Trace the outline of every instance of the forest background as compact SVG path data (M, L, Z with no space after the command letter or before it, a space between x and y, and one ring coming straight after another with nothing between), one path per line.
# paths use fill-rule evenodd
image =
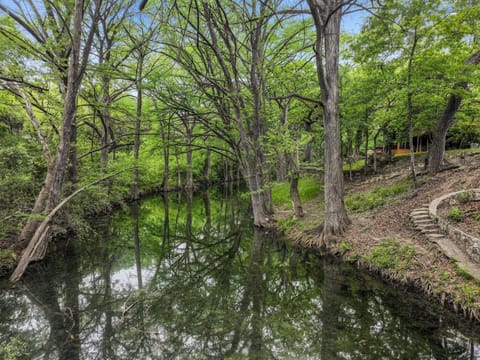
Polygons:
M336 0L299 2L283 1L149 1L141 12L136 1L91 0L3 2L0 6L0 193L2 199L0 237L12 239L19 251L35 236L43 238L54 229L49 226L39 230L54 208L63 207L53 227L74 229L83 226L82 217L155 191L192 190L204 185L239 181L245 185L255 226L268 226L274 217L275 187L288 181L295 215L302 217L302 206L298 188L300 180L325 191L325 239L341 233L349 222L343 196L343 176L361 167L374 173L380 164L392 161L395 149L410 152L412 180L420 170L414 152L428 150L428 170L433 173L441 169L445 147L469 147L480 140L478 63L480 59L479 42L480 5L475 1L435 1L341 2ZM366 19L358 33L339 33L341 18L358 13Z

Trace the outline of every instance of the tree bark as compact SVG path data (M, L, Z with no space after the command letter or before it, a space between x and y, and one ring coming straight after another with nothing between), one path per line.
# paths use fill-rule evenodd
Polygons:
M445 149L446 137L448 130L455 122L455 115L460 107L462 99L461 91L468 91L468 82L460 82L455 85L454 90L448 100L445 108L432 133L432 142L429 147L428 158L428 162L429 172L432 174L439 172L443 164ZM480 62L480 50L471 55L465 62L465 65L478 65Z
M334 241L334 236L342 234L350 221L348 217L344 203L344 189L341 150L341 140L339 110L338 106L339 98L339 57L340 23L342 12L340 0L325 0L321 6L317 0L307 0L315 23L316 33L315 51L318 77L321 93L323 106L325 173L324 187L325 199L325 215L320 246L327 246Z
M209 185L210 183L211 163L211 150L207 148L206 150L204 163L203 170L203 180L205 185Z
M304 216L303 208L302 205L298 189L299 176L298 172L292 172L290 180L290 194L292 201L295 216L300 218Z
M134 201L139 199L139 174L138 163L140 147L140 142L141 120L142 115L143 95L143 69L144 57L143 50L140 50L139 59L138 58L136 77L137 96L136 103L136 116L135 125L134 148L133 147L134 155L134 169L132 186L131 191L131 197Z
M369 159L368 160L369 144L369 132L368 127L366 124L364 129L365 133L365 140L366 144L365 148L364 165L364 178L366 178L368 173L368 169L369 163L368 165Z
M416 48L418 41L418 37L416 29L414 29L413 37L413 41L408 58L407 73L407 108L408 128L408 132L410 152L410 164L411 174L415 188L417 185L416 173L415 162L415 150L413 142L414 120L413 98L412 81L412 77L413 59L415 54Z
M191 144L192 146L192 135L191 130L187 125L186 130L185 139L187 148L186 151L186 172L185 187L187 191L191 191L192 190L194 186L193 181L193 154Z

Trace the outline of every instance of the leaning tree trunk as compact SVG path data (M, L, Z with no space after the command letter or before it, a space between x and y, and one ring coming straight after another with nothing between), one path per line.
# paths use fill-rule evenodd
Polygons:
M462 98L456 94L451 94L446 107L439 121L438 121L432 134L432 142L429 147L428 162L429 172L433 174L437 173L441 168L443 163L445 150L446 136L448 130L454 121L454 117L460 106Z
M429 148L428 159L429 171L431 174L435 174L441 169L444 157L446 138L447 131L454 123L454 117L461 104L462 98L460 92L468 90L468 82L460 82L455 85L455 89L456 91L451 94L443 113L436 125L432 135L432 142ZM465 65L477 65L480 61L480 50L476 52L465 61Z
M325 195L325 216L320 246L328 246L334 239L334 235L341 235L350 221L347 214L344 202L344 192L343 173L341 153L341 140L339 110L338 104L339 100L339 57L340 23L342 13L340 0L326 0L323 6L314 0L307 0L314 20L316 31L316 39L315 50L318 78L322 96L324 129L325 177L324 191Z

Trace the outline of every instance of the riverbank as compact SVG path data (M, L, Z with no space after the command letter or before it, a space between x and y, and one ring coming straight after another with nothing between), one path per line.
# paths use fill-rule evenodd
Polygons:
M345 233L328 252L340 259L353 264L359 268L378 274L389 283L414 291L420 291L437 302L463 314L466 318L480 320L480 283L462 270L422 233L416 230L409 218L411 211L443 194L464 189L480 187L480 155L459 157L456 153L448 155L450 162L458 164L458 168L440 173L433 177L425 175L418 178L418 187L414 189L409 178L408 159L401 159L383 170L382 174L346 182L346 202L349 207L352 224ZM323 211L323 198L319 196L304 203L305 218L295 219L291 211L280 207L277 212L279 226L291 240L305 247L315 248L319 238L318 228L322 221ZM10 248L13 238L0 240L0 276L8 276L17 262L17 256ZM311 180L304 186L310 194L321 192L317 182ZM101 207L102 211L110 211L112 204ZM100 208L96 207L96 214Z
M464 315L468 319L480 321L480 282L461 269L453 260L444 255L436 244L429 241L425 235L416 229L409 218L409 214L416 208L431 201L441 195L460 190L480 187L480 156L460 156L454 153L449 156L449 161L460 167L442 172L435 176L424 175L419 177L417 188L411 187L404 189L409 176L408 163L400 161L395 168L386 170L384 174L357 181L346 183L347 205L354 208L349 214L352 223L345 234L337 240L335 245L326 251L331 254L358 267L380 275L385 281L409 290L420 291L433 300ZM321 196L304 203L305 217L301 219L293 219L287 211L280 212L279 223L289 238L303 246L316 248L319 241L318 227L322 221L323 200ZM388 198L389 192L383 189L402 188L399 194ZM365 203L362 207L362 198Z

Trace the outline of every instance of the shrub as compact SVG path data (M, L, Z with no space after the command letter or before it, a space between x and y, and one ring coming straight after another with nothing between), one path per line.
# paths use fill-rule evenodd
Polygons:
M461 193L456 196L457 200L461 203L467 203L475 199L475 194L474 192L470 190L471 191L466 191Z
M463 220L463 214L459 207L454 207L452 208L451 208L447 215L448 219L457 222Z

